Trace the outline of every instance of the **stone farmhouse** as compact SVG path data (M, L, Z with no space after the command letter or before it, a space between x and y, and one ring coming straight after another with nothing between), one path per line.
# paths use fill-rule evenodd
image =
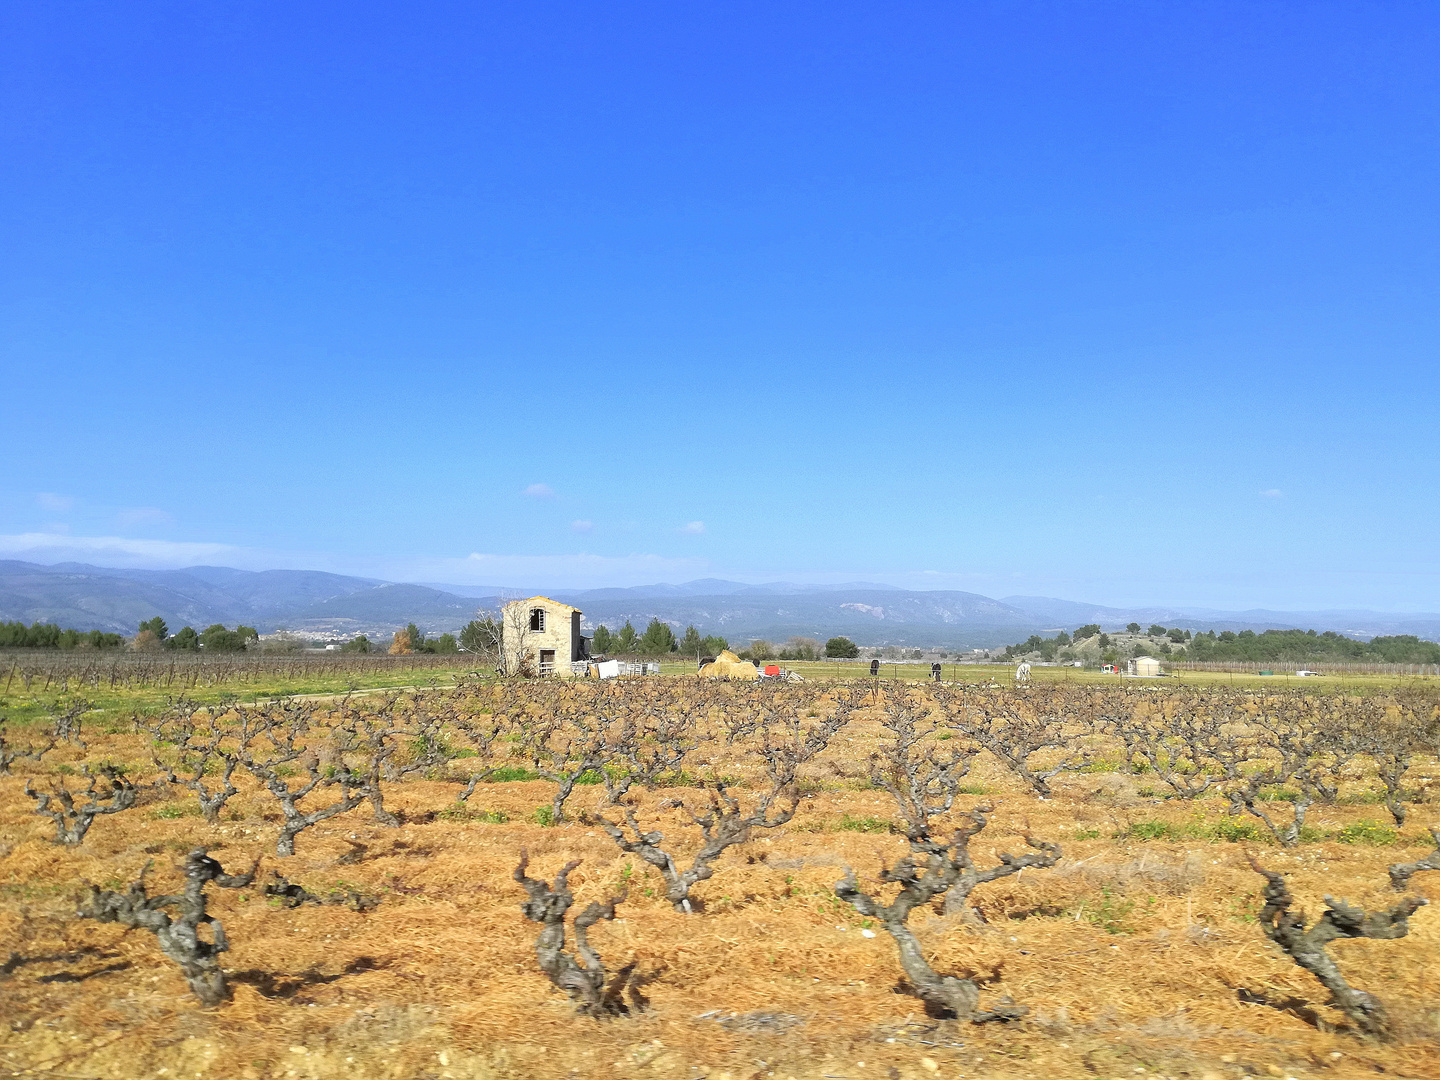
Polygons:
M527 670L538 675L567 677L586 674L586 662L589 657L589 639L581 635L582 610L539 595L505 604L502 610L503 646L509 671Z

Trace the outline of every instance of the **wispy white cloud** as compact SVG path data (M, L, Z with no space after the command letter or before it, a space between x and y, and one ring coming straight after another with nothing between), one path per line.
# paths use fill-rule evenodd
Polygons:
M415 561L404 567L403 577L408 580L450 581L458 584L543 585L550 587L588 587L625 586L689 580L709 574L712 568L706 560L694 558L675 558L649 554L606 556L584 553L572 555L504 555L474 552L463 559L428 559Z
M240 569L311 569L390 580L518 587L577 588L638 585L666 581L683 581L711 575L714 569L707 560L643 554L605 556L582 553L571 555L510 555L475 552L465 556L374 556L268 550L229 544L129 538L116 536L72 536L52 531L0 535L0 556L45 564L74 561L119 568L166 569L215 563Z
M706 527L703 521L692 521L680 527L678 531L685 534L697 535L702 534L706 531Z
M0 535L0 555L43 562L78 560L101 560L108 565L139 566L182 566L217 560L233 560L245 554L245 549L228 544L127 538L114 536L92 537L67 535L58 532Z
M63 512L72 508L76 501L74 497L55 493L41 492L36 495L36 501L41 508L51 512Z
M574 520L571 525L572 530L578 532L589 532L593 527L593 522L590 520Z
M147 524L156 525L173 523L173 516L166 511L153 507L125 508L116 514L116 522L122 527Z
M523 494L529 497L536 498L549 498L554 497L555 493L553 489L550 485L543 483L535 483L529 485L523 490Z
M1283 492L1279 489L1272 488L1260 491L1259 494L1264 497L1271 498L1278 498L1283 497Z

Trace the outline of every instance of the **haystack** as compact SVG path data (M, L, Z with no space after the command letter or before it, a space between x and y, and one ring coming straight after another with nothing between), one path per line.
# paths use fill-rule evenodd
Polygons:
M755 664L741 660L735 653L724 649L715 660L701 667L699 674L704 677L754 679L759 679L759 670Z

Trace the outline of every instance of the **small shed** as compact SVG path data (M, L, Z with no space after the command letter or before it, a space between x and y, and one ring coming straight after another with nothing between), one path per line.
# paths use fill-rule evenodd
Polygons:
M1140 677L1155 677L1161 674L1160 662L1155 657L1143 656L1132 659L1127 662L1127 674Z
M569 677L576 673L571 664L579 666L578 674L586 674L586 668L577 662L587 660L589 639L581 635L582 610L538 595L526 599L512 601L504 605L502 611L503 648L506 655L506 668L512 672L526 670L535 675Z

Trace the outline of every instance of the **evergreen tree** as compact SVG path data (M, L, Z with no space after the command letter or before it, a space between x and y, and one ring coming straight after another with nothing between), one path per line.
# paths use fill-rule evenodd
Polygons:
M827 640L825 647L825 653L826 657L845 658L856 658L859 654L859 648L854 642L844 636L837 636Z
M139 632L149 631L154 634L156 640L163 642L168 636L168 628L163 618L157 615L151 619L140 623L138 628Z
M193 627L186 625L166 642L167 647L178 650L189 651L199 650L200 642L199 636Z
M639 650L646 655L665 655L675 650L676 646L675 636L670 626L656 618L652 618L639 642Z
M606 626L602 624L596 627L591 640L591 652L595 655L606 655L614 650L614 637Z
M614 651L624 654L636 653L639 638L628 618L615 638L613 644Z
M118 634L96 630L85 632L72 629L61 630L57 624L45 624L37 622L28 627L22 621L0 623L0 647L33 648L57 648L67 650L81 647L100 648L118 647L125 644L125 638ZM151 641L155 640L152 632Z
M678 646L678 651L687 656L697 656L704 652L704 642L694 625L689 625L686 630L684 635Z
M227 630L225 625L216 623L199 634L199 643L209 652L243 652L251 642L258 641L258 632L253 628L241 625L233 631Z

